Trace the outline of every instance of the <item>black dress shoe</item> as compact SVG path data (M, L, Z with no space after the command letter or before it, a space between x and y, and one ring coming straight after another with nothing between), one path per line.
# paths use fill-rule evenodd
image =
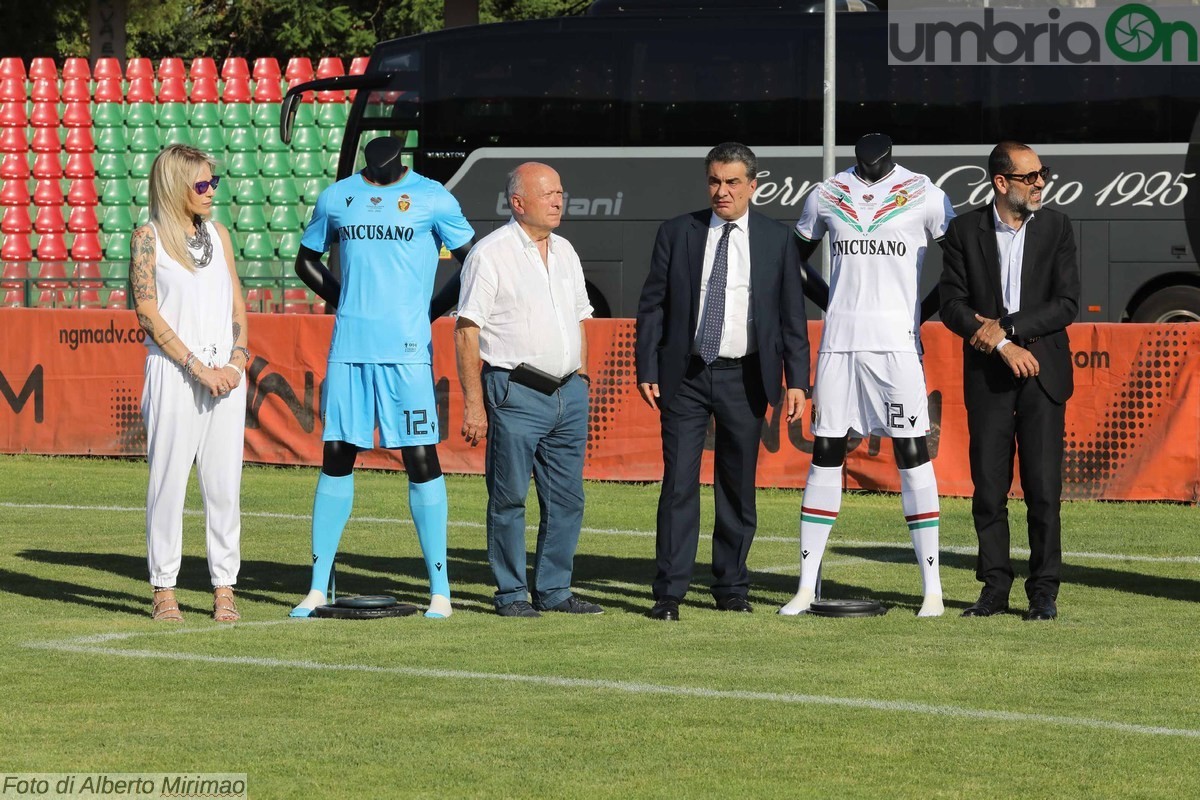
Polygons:
M1029 609L1023 616L1024 620L1031 621L1054 620L1057 616L1056 598L1052 595L1045 593L1037 593L1030 601L1030 605Z
M664 621L679 621L680 617L679 610L679 599L668 596L664 596L656 601L655 605L647 612L647 616L653 619Z
M722 611L726 611L747 613L751 613L753 610L751 605L744 596L736 595L729 595L716 600L716 608Z
M992 590L984 589L975 603L964 610L960 616L965 617L988 617L1004 613L1008 610L1008 597Z

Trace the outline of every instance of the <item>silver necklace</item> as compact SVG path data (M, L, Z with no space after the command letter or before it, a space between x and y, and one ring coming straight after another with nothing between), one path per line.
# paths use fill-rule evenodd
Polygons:
M199 255L192 254L196 268L206 267L211 261L213 252L213 244L206 225L198 217L194 221L196 232L195 236L185 236L185 241L190 251L200 251Z

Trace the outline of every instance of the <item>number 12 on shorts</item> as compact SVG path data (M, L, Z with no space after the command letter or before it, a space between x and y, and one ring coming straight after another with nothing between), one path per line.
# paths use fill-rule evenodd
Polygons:
M431 433L431 428L429 424L427 411L424 409L418 409L414 410L406 410L403 412L405 420L406 434L409 436L421 436Z
M904 428L905 418L903 403L885 403L885 415L888 420L888 426L892 428L900 429Z

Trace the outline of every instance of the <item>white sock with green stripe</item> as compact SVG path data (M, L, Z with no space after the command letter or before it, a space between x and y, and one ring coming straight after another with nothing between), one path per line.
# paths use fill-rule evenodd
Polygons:
M801 573L798 593L778 613L785 615L793 615L805 613L813 602L822 559L832 526L839 512L842 498L842 467L822 467L811 465L802 499L800 530Z
M913 468L900 470L902 507L911 536L922 579L924 600L918 615L922 617L940 616L944 611L940 578L939 535L940 507L935 474L931 461Z

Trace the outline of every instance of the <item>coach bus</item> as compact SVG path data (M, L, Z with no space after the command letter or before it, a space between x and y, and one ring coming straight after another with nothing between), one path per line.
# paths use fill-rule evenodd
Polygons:
M503 191L507 171L524 160L545 161L559 170L568 193L561 233L571 240L581 257L597 316L634 316L657 227L663 219L707 205L702 157L713 144L732 139L751 145L761 160L754 208L791 225L798 217L806 195L821 179L823 15L755 9L755 2L706 4L706 11L662 7L653 13L629 13L637 4L599 1L584 16L473 26L412 36L377 44L365 74L317 81L292 88L282 108L284 140L301 92L333 88L356 89L340 154L339 178L361 167L362 146L377 135L398 136L414 169L447 185L481 236L509 219ZM838 14L836 104L838 168L853 163L853 143L866 132L889 133L897 162L934 178L961 211L991 198L985 159L996 139L1015 138L1032 144L1052 173L1043 197L1074 220L1083 277L1081 321L1200 321L1200 201L1197 117L1200 110L1200 68L1193 66L888 66L885 13ZM933 247L924 277L929 289L940 275L940 253Z

